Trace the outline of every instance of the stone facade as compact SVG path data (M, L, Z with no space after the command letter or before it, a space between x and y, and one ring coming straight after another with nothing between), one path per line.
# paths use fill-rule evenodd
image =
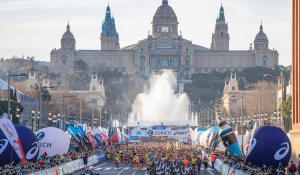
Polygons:
M75 72L76 62L82 60L88 64L90 73L95 69L98 71L111 71L116 70L128 74L136 73L143 77L147 77L150 73L157 73L164 69L170 69L174 71L178 77L190 78L193 73L207 73L213 71L240 71L246 68L258 66L263 66L271 68L278 64L279 55L277 51L269 49L269 41L266 35L263 31L262 23L259 32L254 41L254 48L250 45L249 49L234 51L229 48L230 35L228 29L228 23L225 22L225 15L223 6L220 9L220 14L216 21L215 30L212 36L212 42L209 48L203 47L196 44L183 38L181 32L178 31L178 20L174 11L168 4L168 0L163 0L162 4L155 13L152 20L152 33L149 33L146 39L142 39L137 43L126 47L120 48L119 35L116 30L116 25L115 20L111 15L110 7L107 7L105 19L102 24L102 30L100 40L101 50L76 50L76 42L68 23L67 30L61 40L61 48L52 50L50 55L50 70L55 73L64 72L69 74Z

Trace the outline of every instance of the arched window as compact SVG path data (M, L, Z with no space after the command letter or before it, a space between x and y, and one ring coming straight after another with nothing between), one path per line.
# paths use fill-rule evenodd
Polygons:
M174 57L173 60L173 66L177 67L179 65L179 61L177 57Z
M221 36L223 36L223 32L221 32Z
M156 66L157 65L157 61L156 57L152 57L151 60L151 66Z
M163 41L158 44L158 48L172 48L172 45L167 41Z
M143 66L144 66L145 62L145 60L143 59L141 60L140 61L140 65Z
M187 53L189 50L187 46L186 51Z
M94 86L92 87L93 91L96 91L96 87Z
M233 93L235 90L235 86L233 86L232 89Z
M168 66L168 58L166 57L162 57L162 66Z
M143 52L143 48L141 48L142 53Z

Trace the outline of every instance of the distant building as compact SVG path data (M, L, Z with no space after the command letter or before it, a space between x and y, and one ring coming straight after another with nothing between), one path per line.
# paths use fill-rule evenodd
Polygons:
M151 31L146 38L141 40L134 44L124 47L120 47L119 35L116 28L116 22L115 18L111 16L111 10L109 5L106 10L105 18L102 24L102 30L100 34L100 50L77 50L75 37L71 32L69 23L67 26L67 30L63 35L61 39L61 45L59 49L53 49L50 54L50 63L49 65L50 71L57 73L64 72L70 74L76 71L76 62L81 60L87 63L89 72L95 71L111 71L115 70L127 74L137 74L143 77L147 77L152 73L158 73L164 69L168 69L173 70L178 77L185 78L190 78L193 73L208 73L212 71L217 71L221 72L228 71L240 71L246 68L260 66L271 68L278 64L279 55L277 51L269 49L269 41L267 36L263 31L263 24L260 25L259 31L250 47L244 50L230 50L230 37L228 24L225 20L224 6L220 7L219 15L216 20L215 29L212 35L212 41L209 48L203 47L183 38L182 32L178 30L178 19L175 12L168 3L168 0L163 0L161 5L156 11L151 22L152 26ZM255 31L249 31L249 34L255 35Z

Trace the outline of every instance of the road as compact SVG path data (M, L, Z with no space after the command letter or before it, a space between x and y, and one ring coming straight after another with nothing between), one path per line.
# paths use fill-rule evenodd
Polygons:
M98 164L93 166L93 173L98 173L101 175L144 175L146 174L146 170L145 166L143 170L135 170L132 165L128 167L121 163L120 168L118 169L113 165L115 164L111 162L109 165L106 163L102 162ZM219 175L216 171L208 167L206 175ZM75 173L73 174L75 175L79 175L85 171L80 171ZM202 166L200 174L205 174L204 169Z

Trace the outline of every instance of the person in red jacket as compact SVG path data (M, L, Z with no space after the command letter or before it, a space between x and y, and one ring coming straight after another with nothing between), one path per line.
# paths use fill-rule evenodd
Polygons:
M214 154L208 156L211 158L212 165L213 170L214 168L214 164L216 159Z
M289 172L291 175L295 175L295 173L297 170L295 164L294 165L293 161L291 161L291 166L289 168Z

